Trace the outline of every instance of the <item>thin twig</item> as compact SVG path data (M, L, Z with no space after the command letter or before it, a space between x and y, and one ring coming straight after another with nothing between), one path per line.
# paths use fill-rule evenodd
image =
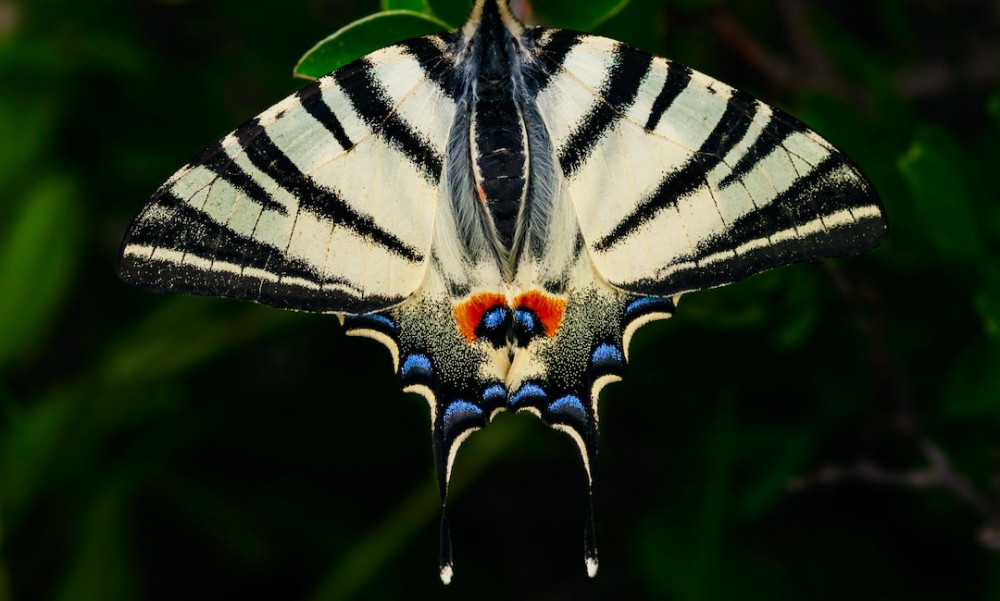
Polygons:
M843 273L832 264L826 263L825 267L838 293L849 307L868 343L874 370L888 380L897 406L894 427L910 439L920 451L927 463L927 467L903 471L889 470L868 459L863 459L852 465L843 466L829 465L811 474L790 480L787 486L790 492L799 492L815 486L831 486L851 481L884 486L892 486L916 490L937 489L950 492L965 505L976 511L984 522L979 534L980 543L991 549L1000 550L1000 503L990 500L972 484L970 480L953 465L939 445L924 434L916 420L909 386L901 369L888 351L883 330L861 305L862 297Z
M770 52L759 43L720 5L714 5L705 12L703 17L716 36L748 65L763 75L775 89L791 92L812 89L821 90L860 106L868 104L868 91L851 85L839 72L833 59L816 41L812 34L805 3L801 0L778 0L778 10L785 28L793 59L787 59ZM910 99L926 99L953 93L959 88L989 89L995 84L1000 71L1000 43L994 37L970 35L959 57L931 56L914 65L902 66L892 79L896 89L903 96ZM996 17L986 16L990 23L995 23Z

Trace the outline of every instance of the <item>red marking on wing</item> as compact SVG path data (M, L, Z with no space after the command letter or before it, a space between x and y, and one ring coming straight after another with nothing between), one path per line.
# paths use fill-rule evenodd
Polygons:
M481 184L477 186L477 195L478 195L481 202L485 204L487 201L487 196L485 191Z
M456 305L453 310L459 329L464 336L471 342L477 339L475 331L482 319L484 313L496 306L507 306L507 301L505 295L494 293L482 293L473 296L468 300Z
M520 295L515 298L515 307L531 309L542 322L547 338L555 335L561 325L567 301L547 295L539 291L533 290Z

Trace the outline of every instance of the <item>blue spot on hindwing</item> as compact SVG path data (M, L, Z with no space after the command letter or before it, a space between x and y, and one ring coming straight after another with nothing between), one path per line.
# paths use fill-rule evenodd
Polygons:
M507 399L507 393L505 387L499 384L492 384L483 391L482 396L485 406L494 407L502 406Z
M487 340L496 348L502 348L508 345L507 339L511 321L511 310L507 307L500 304L489 309L483 313L475 329L475 334L477 338Z
M352 329L370 329L383 330L387 329L394 332L396 329L396 323L390 318L384 315L374 314L352 315L345 316L344 323L345 328Z
M615 346L607 343L602 343L594 350L591 356L591 364L595 367L620 367L625 363L623 353Z
M548 408L550 412L564 415L582 421L586 421L586 410L581 400L576 395L565 395L550 404Z
M411 354L406 357L400 371L402 377L407 378L415 376L420 376L431 377L433 372L432 362L428 356L423 354Z
M515 313L514 320L517 326L524 329L526 331L533 331L537 326L537 319L533 312L519 308Z
M515 406L529 400L544 400L547 396L547 395L543 388L533 383L526 383L520 387L516 393L512 395L509 402L511 406Z
M496 330L503 327L506 320L510 312L507 307L498 306L491 309L484 313L482 320L482 325L489 330Z
M629 303L625 310L626 317L633 318L644 313L661 312L672 313L675 308L673 302L670 298L652 297L641 297Z
M442 418L443 424L446 431L460 422L470 418L478 418L482 416L482 410L474 404L463 400L457 400L449 404Z
M514 339L517 345L523 347L528 345L532 339L544 335L545 330L543 324L533 310L520 308L514 312L513 319L513 331Z

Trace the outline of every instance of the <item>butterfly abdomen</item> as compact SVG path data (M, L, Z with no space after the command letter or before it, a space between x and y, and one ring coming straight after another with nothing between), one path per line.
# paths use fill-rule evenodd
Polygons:
M474 183L478 199L486 206L500 241L506 249L512 249L518 216L527 191L528 165L527 135L522 113L515 97L517 90L512 84L515 61L512 35L495 10L484 10L483 21L473 45L479 57L474 89L470 133Z

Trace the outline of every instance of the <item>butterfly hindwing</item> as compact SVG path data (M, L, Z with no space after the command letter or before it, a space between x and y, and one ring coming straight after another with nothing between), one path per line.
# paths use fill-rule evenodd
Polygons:
M629 341L638 327L653 320L670 317L674 310L674 299L637 296L611 287L595 270L586 252L578 252L566 275L566 281L560 292L532 289L514 299L514 358L507 376L510 411L530 411L552 428L567 433L578 445L587 476L591 498L593 493L598 443L598 401L603 386L621 379L627 362ZM588 502L588 516L585 533L585 562L591 577L596 573L598 564L594 529L592 497Z

